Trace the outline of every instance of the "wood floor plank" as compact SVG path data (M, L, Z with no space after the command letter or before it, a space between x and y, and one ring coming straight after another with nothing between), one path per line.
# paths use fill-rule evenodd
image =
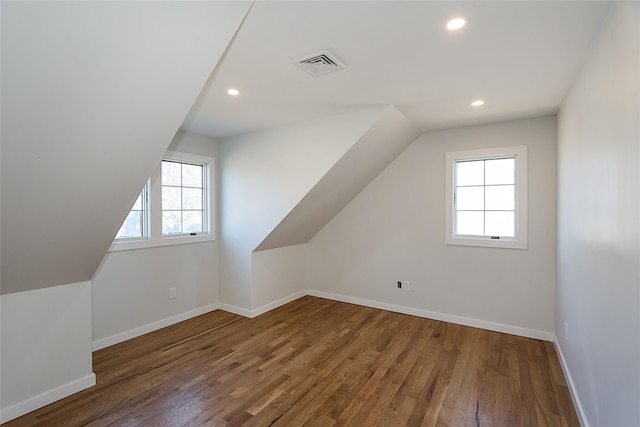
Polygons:
M95 386L7 423L2 427L151 426L287 426L421 426L438 427L461 426L558 426L575 427L579 425L554 347L550 343L312 297L304 297L251 320L218 310L93 353L93 360L97 381Z

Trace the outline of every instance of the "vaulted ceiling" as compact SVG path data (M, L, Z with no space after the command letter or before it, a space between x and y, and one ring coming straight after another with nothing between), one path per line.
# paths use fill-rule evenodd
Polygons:
M270 1L256 0L217 70L211 77L182 126L186 129L215 136L228 136L375 105L393 104L423 131L555 113L588 52L607 9L608 2L576 1L511 1ZM346 69L316 77L310 76L294 65L292 61L326 48L346 65ZM447 31L446 22L455 17L465 17L466 25L458 31ZM486 101L482 107L472 108L469 104L478 98ZM232 98L225 93L230 88L239 89L240 95Z
M421 131L554 113L571 85L607 11L607 2L291 1L250 0L226 2L2 2L2 171L2 260L1 294L90 280L134 199L179 127L218 137L226 137L380 105L392 105ZM294 65L292 61L326 48L347 65L345 69L313 78ZM462 15L468 24L457 32L445 30L447 20ZM474 109L469 104L480 97L486 103ZM234 98L225 93L231 86L241 92Z

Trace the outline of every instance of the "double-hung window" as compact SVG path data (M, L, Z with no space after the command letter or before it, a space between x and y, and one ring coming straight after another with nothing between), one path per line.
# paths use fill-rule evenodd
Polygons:
M148 181L126 218L111 247L112 251L198 242L214 240L214 158L168 151Z
M527 163L525 146L490 149L447 153L446 157L447 183L447 202L446 244L527 249Z

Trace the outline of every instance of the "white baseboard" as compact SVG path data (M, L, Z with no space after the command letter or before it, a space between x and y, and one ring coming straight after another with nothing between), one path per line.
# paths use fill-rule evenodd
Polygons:
M246 309L232 305L228 304L220 303L218 308L221 310L234 314L249 318L252 318L252 310Z
M301 291L290 295L268 304L262 306L251 311L251 317L255 317L265 313L281 306L308 295L308 291Z
M154 331L180 322L215 310L219 308L219 303L214 303L157 321L129 330L108 337L93 341L93 352L125 341Z
M253 318L279 307L309 294L307 291L300 291L282 298L252 310L246 309L228 304L219 303L219 309L248 318Z
M519 327L475 319L435 312L409 307L386 303L354 297L320 291L308 290L307 295L338 301L405 314L467 326L525 337L547 341L554 342L554 335L549 332Z
M582 406L576 389L571 375L560 345L555 335L553 340L554 346L559 357L560 364L567 383L574 407L577 411L577 415L581 426L584 427L589 427L586 415Z
M19 417L40 408L92 386L96 385L96 375L93 373L84 377L58 387L30 398L22 402L13 405L6 408L0 409L0 424L4 423Z

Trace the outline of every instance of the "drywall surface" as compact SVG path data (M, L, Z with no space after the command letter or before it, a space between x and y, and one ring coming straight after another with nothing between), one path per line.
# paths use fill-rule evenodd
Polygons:
M307 244L302 244L261 251L252 252L252 298L253 304L256 309L267 305L300 292L306 292L306 285L305 281L307 257Z
M168 150L205 156L216 158L218 154L220 139L209 136L180 129L175 135L169 145Z
M593 51L561 108L558 120L558 275L556 332L559 345L569 371L585 425L616 427L640 425L640 264L640 59L640 2L619 2L614 5ZM565 323L569 331L565 336Z
M374 107L356 112L224 139L221 149L220 164L220 231L221 251L220 302L249 310L255 307L252 302L251 279L251 254L261 242L335 164L362 136L389 107Z
M218 253L217 242L204 242L200 243L157 247L126 251L110 252L106 257L93 281L93 338L96 342L134 330L207 306L217 303L217 295ZM170 300L170 288L176 288L176 298Z
M196 313L218 303L218 241L111 252L106 255L100 267L93 278L93 343L114 343L120 341L117 337L128 338L140 334L135 331L147 332L151 325L166 325L167 319L181 319L187 313ZM217 139L189 132L179 131L169 146L170 150L216 158L218 145ZM176 299L170 299L169 288L176 288Z
M389 304L549 333L553 331L555 270L555 118L547 117L428 133L424 134L409 147L308 243L309 265L307 281L310 290ZM528 148L529 195L529 242L527 250L453 246L445 246L445 152L467 150L526 144ZM409 281L411 290L407 292L397 289L396 281Z
M251 5L251 1L181 2L2 2L1 31L2 73L2 161L1 168L2 190L2 294L90 280L94 274L143 184L157 164Z
M84 282L0 296L0 373L2 380L0 384L0 422L5 422L94 384L96 379L92 372L91 289L90 282Z
M338 161L260 244L257 251L306 243L358 194L376 176L419 136L420 132L395 106L389 106L380 118Z

